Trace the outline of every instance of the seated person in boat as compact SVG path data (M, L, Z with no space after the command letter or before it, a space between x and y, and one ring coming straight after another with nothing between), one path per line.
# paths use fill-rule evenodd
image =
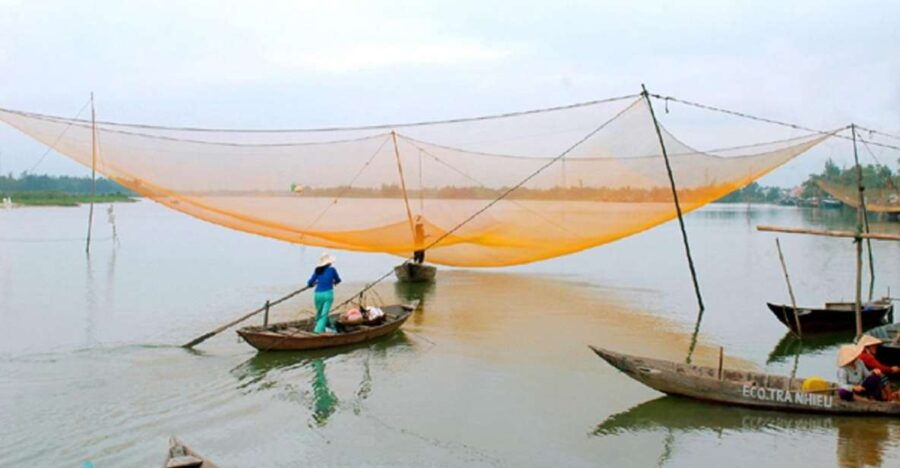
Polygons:
M864 363L869 370L873 371L877 370L887 375L893 375L900 374L900 367L896 366L888 366L881 363L876 356L878 346L882 344L882 340L869 335L863 335L858 342L859 346L863 347L863 351L860 355L859 359Z
M328 317L334 298L333 288L342 281L337 271L332 265L335 261L334 257L327 253L322 253L319 263L307 283L308 287L315 286L314 302L316 310L316 319L313 332L318 334L324 332L326 328Z
M841 346L838 352L838 361L837 382L839 386L838 394L841 399L851 402L856 396L879 401L890 401L900 397L900 392L896 393L891 392L888 379L881 370L870 371L859 357L864 351L863 346L850 344Z

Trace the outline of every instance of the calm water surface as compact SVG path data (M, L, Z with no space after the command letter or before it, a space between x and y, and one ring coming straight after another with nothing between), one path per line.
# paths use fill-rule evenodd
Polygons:
M371 300L424 297L424 306L397 335L368 346L326 352L258 354L229 331L189 352L176 345L289 291L305 281L320 251L225 230L145 202L116 205L120 243L112 243L104 215L95 226L100 238L87 258L79 241L86 226L86 208L0 209L0 466L76 466L89 459L97 466L157 466L160 462L172 433L225 466L375 465L500 466L755 466L765 457L767 466L900 465L900 421L785 414L706 405L663 396L618 373L588 350L587 344L677 360L684 359L697 310L676 224L670 224L598 249L522 267L492 270L441 269L437 285L410 289L385 281ZM835 211L729 205L709 207L686 217L707 309L702 325L697 362L714 363L719 346L724 346L729 365L789 374L799 348L798 374L833 376L834 342L798 346L766 309L765 301L788 301L772 234L755 232L756 223L848 228L854 219ZM854 250L850 241L783 234L781 239L799 303L810 304L853 297ZM344 297L397 262L389 256L338 252L338 267L346 280L337 293ZM900 244L876 242L877 295L900 290ZM274 311L277 320L309 315L311 297L299 297ZM876 224L875 229L900 232L896 224Z

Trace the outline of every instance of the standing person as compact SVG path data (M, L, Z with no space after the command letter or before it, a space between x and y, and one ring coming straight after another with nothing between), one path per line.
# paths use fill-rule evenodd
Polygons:
M321 333L325 331L328 317L334 298L333 288L342 281L337 271L332 265L335 261L334 257L327 253L323 253L320 257L319 263L307 283L309 287L315 286L314 302L316 310L316 320L314 329L314 333Z
M414 231L414 242L416 250L414 251L413 260L416 264L423 264L425 257L424 242L426 237L423 220L421 215L417 215L415 218Z

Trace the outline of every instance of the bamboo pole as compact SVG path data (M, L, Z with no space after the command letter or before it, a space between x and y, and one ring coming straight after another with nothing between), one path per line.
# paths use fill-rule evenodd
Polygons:
M689 364L696 344L696 335L699 331L699 327L705 308L700 290L695 268L692 258L690 247L681 209L673 173L659 124L654 112L646 87L642 83L642 95L646 101L658 138L669 180L683 241L690 272L699 307L698 317L694 335L686 360Z
M856 128L855 124L851 124L851 133L853 141L854 159L856 167L857 173L858 195L859 199L857 208L858 218L858 222L861 226L857 227L859 231L870 232L864 192L865 188L863 183L862 170L858 156L856 132ZM871 239L866 239L869 265L870 278L868 296L869 301L873 300L875 278L874 263L874 258L871 245Z
M415 237L415 230L411 210L409 203L405 180L397 142L396 132L392 129L391 135L401 184L407 216L411 234L411 236Z
M267 301L266 305L248 313L211 331L200 336L182 345L185 348L192 348L198 344L235 325L261 312L267 311L269 307L273 306L285 301L290 298L311 288L312 287L306 286L282 297L274 301Z
M788 272L780 244L780 240L776 236L776 244L779 257L785 278L794 313L794 316L797 336L802 339L802 330L797 307Z
M91 120L92 124L91 143L92 147L91 170L92 186L86 242L85 252L89 255L91 241L92 227L92 223L94 208L94 201L96 190L96 161L97 145L96 138L97 134L96 129L96 124L94 100L93 92L92 91L90 96L91 108Z
M705 309L696 276L696 271L693 262L683 217L673 173L659 125L652 107L646 88L642 85L643 93L648 105L658 138L666 167L677 215L691 275L700 310L702 311Z
M855 238L856 248L856 275L855 308L856 338L859 339L863 332L862 326L861 307L862 271L862 238L858 236L863 233L863 214L865 209L864 204L864 185L863 187L862 173L858 158L856 140L855 124L851 124L851 131L853 142L854 156L857 168L857 180L858 186L859 204L857 208L857 237Z
M851 231L841 231L813 229L789 227L762 225L757 225L757 230L767 232L778 232L796 234L805 234L829 237L848 238L859 238L890 241L900 241L900 235L881 233L858 233Z

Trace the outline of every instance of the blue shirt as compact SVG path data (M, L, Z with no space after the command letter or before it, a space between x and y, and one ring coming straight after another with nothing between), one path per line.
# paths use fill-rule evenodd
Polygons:
M323 269L318 275L315 270L307 283L308 287L316 286L315 291L320 292L331 291L333 287L341 282L341 279L336 269L330 265Z

